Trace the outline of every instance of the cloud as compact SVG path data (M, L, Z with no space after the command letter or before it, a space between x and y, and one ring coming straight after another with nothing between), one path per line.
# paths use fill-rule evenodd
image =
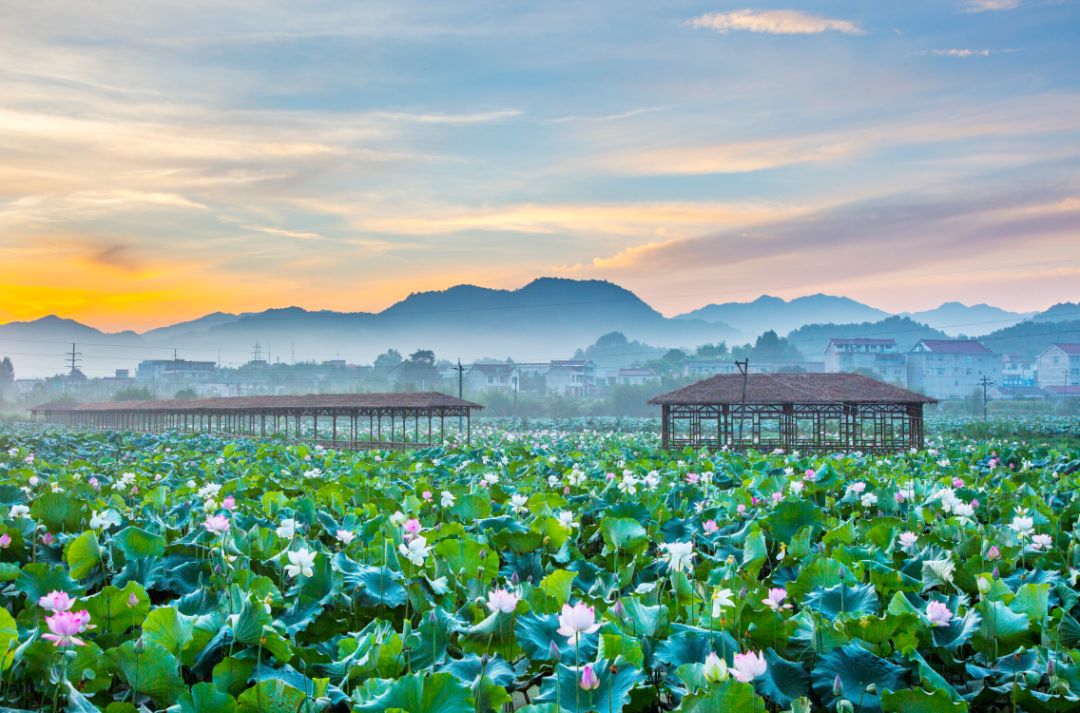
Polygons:
M581 160L588 169L613 175L652 176L735 174L806 164L833 163L859 158L894 147L944 144L949 142L998 137L1014 139L1046 134L1075 132L1075 123L1070 120L1080 106L1080 97L1049 94L1030 98L1023 104L1003 102L969 106L956 111L946 122L937 110L923 111L901 119L876 120L827 131L811 132L715 143L700 139L672 145L649 145L639 140L605 152L600 152Z
M688 21L688 25L696 29L707 29L722 33L728 33L734 31L745 31L757 33L792 35L818 34L833 31L851 35L861 35L866 33L856 23L846 20L829 18L796 10L763 10L744 9L728 12L703 14Z
M588 116L570 115L551 119L551 123L566 123L581 122L585 123L600 122L618 121L637 116L666 110L668 107L645 107L612 114Z
M988 57L992 54L992 50L986 49L948 48L950 49L934 49L927 51L931 56L964 58L975 57Z
M1021 0L966 0L962 8L965 12L972 13L978 13L992 11L999 11L1012 10L1021 6Z
M374 112L372 116L389 120L425 124L437 124L460 125L495 122L520 116L524 113L516 109L506 109L493 111L457 114L436 113Z
M1037 187L1021 190L987 187L963 193L952 190L931 194L917 192L878 197L797 215L787 219L733 231L722 231L691 238L662 241L635 247L569 269L615 278L659 274L679 268L688 276L694 271L709 273L718 282L749 284L767 274L778 284L810 274L822 282L885 274L921 266L1002 252L1021 247L1037 253L1035 246L1042 240L1061 249L1080 228L1080 203L1068 189Z

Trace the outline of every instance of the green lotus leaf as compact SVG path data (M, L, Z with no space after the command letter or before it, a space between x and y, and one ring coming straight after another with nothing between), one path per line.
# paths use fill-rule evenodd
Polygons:
M365 713L382 713L395 710L407 711L411 713L469 713L475 709L470 689L458 678L448 673L415 673L398 678L380 691L375 691L375 686L367 685L353 695L359 699L353 710Z
M908 671L892 662L874 655L857 644L848 644L823 655L814 666L811 677L814 692L831 709L841 697L858 704L862 710L873 712L881 711L881 695L886 691L900 690L908 685ZM841 684L839 693L834 691L834 684L838 676Z
M105 652L106 659L125 681L131 690L150 697L158 705L162 707L173 704L187 688L179 673L179 664L176 658L160 644L139 644L133 641L129 641Z

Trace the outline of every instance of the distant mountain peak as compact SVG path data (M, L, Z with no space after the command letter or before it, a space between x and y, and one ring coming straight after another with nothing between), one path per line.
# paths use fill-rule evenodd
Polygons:
M783 334L808 324L827 322L856 323L876 321L888 317L889 313L879 310L846 297L816 293L787 300L782 298L764 294L749 302L732 302L708 305L699 309L677 316L678 319L698 319L710 322L727 324L750 335L755 335L771 329L779 334Z

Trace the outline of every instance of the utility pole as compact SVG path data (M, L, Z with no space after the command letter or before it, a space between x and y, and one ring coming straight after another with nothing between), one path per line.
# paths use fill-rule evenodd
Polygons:
M987 392L989 386L993 385L993 381L989 379L986 375L983 375L978 384L981 385L983 393L983 418L984 422L988 420L988 408L987 404L988 400L988 396Z
M749 360L747 356L743 361L735 360L736 365L743 377L742 383L741 402L742 410L745 408ZM743 435L743 425L745 412L740 413L739 424L739 430L738 439L741 443Z
M464 368L459 357L455 370L458 372L458 398L463 399L463 376ZM459 433L463 427L463 422L462 417L459 413Z
M72 343L71 351L68 357L70 372L70 379L73 384L75 382L78 366L81 359L81 353L76 351L76 344Z

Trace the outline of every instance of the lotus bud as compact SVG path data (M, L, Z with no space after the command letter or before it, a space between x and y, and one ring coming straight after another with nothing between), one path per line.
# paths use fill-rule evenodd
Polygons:
M518 574L515 570L511 575L510 580L510 584L515 587L519 585L520 579Z
M839 696L843 694L844 689L842 681L838 673L834 678L832 689L832 691L835 696Z
M622 603L621 599L618 599L613 606L611 610L612 612L617 618L622 619L625 617L626 613L625 607Z
M600 683L599 679L591 666L587 664L582 671L579 684L583 690L593 690L599 687Z
M866 686L865 691L870 694L876 694L877 688L875 683L871 682Z
M486 549L482 549L479 555L479 559L482 560L486 559L487 553Z
M429 611L428 618L429 623L433 624L437 622L437 618L434 609L433 609Z
M486 666L489 660L489 656L486 652L482 655L481 660L482 666Z
M1054 656L1049 656L1047 663L1046 672L1048 677L1054 677L1056 673L1056 662Z
M992 572L992 576L994 580L996 580L1000 578L1000 574L999 569L995 567Z
M837 702L836 709L837 713L854 713L855 710L852 702L845 699L843 699Z
M132 592L129 596L127 600L127 607L132 608L138 605L138 598L136 593Z
M740 590L739 595L739 599L741 600L746 598L748 594L748 590L746 586L747 585L743 585Z

